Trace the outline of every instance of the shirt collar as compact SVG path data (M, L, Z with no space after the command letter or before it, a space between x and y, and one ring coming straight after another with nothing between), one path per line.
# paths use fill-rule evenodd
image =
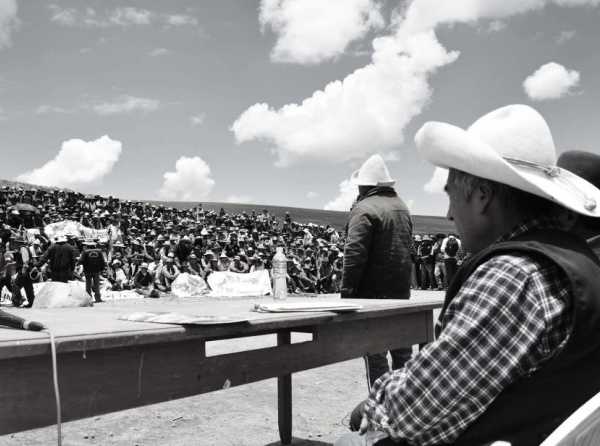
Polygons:
M546 217L544 218L537 218L526 220L517 225L509 232L497 239L495 243L498 243L506 241L511 240L519 236L535 229L553 229L560 228L560 223L554 218L550 218Z

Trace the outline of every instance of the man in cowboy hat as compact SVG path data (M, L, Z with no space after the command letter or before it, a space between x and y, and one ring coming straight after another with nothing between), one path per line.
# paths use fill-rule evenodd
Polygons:
M594 153L583 151L574 150L562 153L558 158L557 165L572 172L586 180L600 189L600 156ZM572 212L566 213L567 224L571 231L586 239L594 252L600 257L600 220L594 218L583 216Z
M449 197L448 218L454 222L464 247L471 255L458 271L448 292L436 329L436 339L401 369L386 375L375 383L368 399L355 410L352 425L373 439L384 437L377 445L405 443L420 445L446 444L479 445L498 440L508 441L515 445L537 445L579 406L600 390L600 267L597 259L584 240L564 230L553 217L562 215L564 208L588 217L600 218L600 190L566 170L557 168L555 148L549 128L541 115L528 106L514 105L498 109L480 118L466 131L450 124L427 122L416 135L417 148L423 156L436 166L449 169L446 191ZM355 444L358 437L339 441L340 445Z
M410 295L410 281L411 267L410 248L412 241L412 223L408 208L398 196L393 187L395 181L391 178L382 156L376 154L367 159L359 170L353 173L351 180L358 187L359 195L350 212L344 256L344 263L341 288L341 298L404 299L408 299ZM367 356L367 378L370 385L389 369L387 352ZM399 368L411 357L411 348L405 348L392 351L392 368Z
M36 266L39 268L47 262L49 262L50 274L51 281L67 282L73 279L73 275L78 255L76 249L67 242L67 238L64 234L57 237L56 242L49 247L39 260Z

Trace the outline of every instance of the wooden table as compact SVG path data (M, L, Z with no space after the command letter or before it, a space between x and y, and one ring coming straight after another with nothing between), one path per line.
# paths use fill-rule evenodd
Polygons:
M63 420L67 421L203 393L278 376L278 405L280 438L283 444L290 444L292 435L292 373L390 349L428 342L433 339L433 310L441 306L442 300L437 298L413 300L351 300L364 306L357 312L336 314L332 312L268 314L249 311L253 304L265 299L218 300L204 298L179 300L143 299L100 304L90 308L46 309L13 309L13 313L44 323L52 329L57 339L58 371ZM56 418L49 339L48 334L0 328L0 435L55 424ZM241 323L189 327L122 321L118 316L137 311L174 311L187 314L240 316L249 320ZM274 333L277 337L277 346L211 356L206 353L206 342ZM309 341L291 343L291 332L310 333Z

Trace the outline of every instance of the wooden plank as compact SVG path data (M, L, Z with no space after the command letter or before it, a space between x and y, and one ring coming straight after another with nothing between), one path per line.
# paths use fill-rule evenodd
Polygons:
M29 318L40 321L52 328L58 343L57 348L59 352L84 351L193 339L201 340L220 339L276 332L277 330L319 325L334 321L356 320L374 318L388 315L423 312L441 306L442 299L430 299L426 301L390 300L351 300L365 306L361 311L351 313L337 314L332 312L267 314L248 311L253 301L247 299L230 302L219 302L221 306L215 307L215 302L175 303L163 302L160 306L153 302L135 305L123 303L118 305L94 308L74 308L47 310L33 310L25 315ZM174 311L193 314L241 315L249 317L249 322L240 324L185 327L180 326L130 322L118 320L118 315L135 311ZM0 329L0 359L15 357L22 357L49 354L50 348L47 333ZM23 313L24 309L16 309L15 313Z
M311 341L209 357L205 356L204 341L189 340L167 343L140 345L82 352L59 352L58 365L63 417L66 421L202 393L292 373L385 350L427 341L427 328L430 318L424 312L401 314L372 319L346 320L314 327L315 335ZM0 434L4 434L53 424L55 420L55 407L49 354L30 357L0 360L0 400L6 402L0 406Z
M291 444L292 438L292 376L290 373L278 376L278 423L280 438L282 445L287 445ZM281 331L277 333L277 346L283 346L290 345L291 341L291 335L289 331Z

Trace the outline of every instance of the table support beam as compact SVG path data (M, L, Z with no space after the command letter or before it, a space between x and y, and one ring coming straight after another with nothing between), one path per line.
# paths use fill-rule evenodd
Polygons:
M288 373L283 375L278 376L278 420L279 432L282 445L287 445L291 444L292 436L292 375ZM277 345L280 346L291 344L291 335L289 331L277 332Z

